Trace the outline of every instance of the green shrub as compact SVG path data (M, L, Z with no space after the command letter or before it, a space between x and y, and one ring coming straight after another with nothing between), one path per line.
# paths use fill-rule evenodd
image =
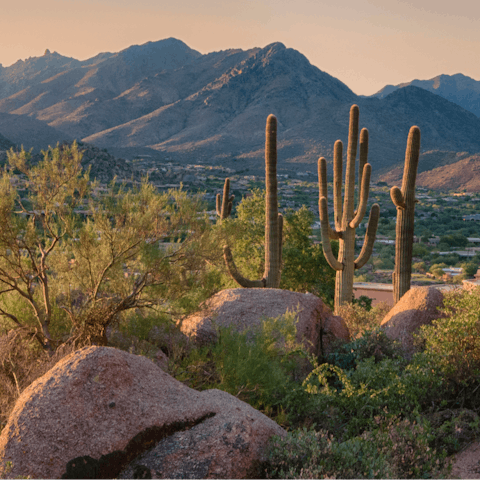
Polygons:
M396 358L400 356L399 353L398 344L388 338L383 330L378 327L372 330L366 330L362 336L348 343L339 345L334 352L329 354L326 359L327 363L338 366L344 369L349 370L354 368L362 361L372 357L374 358L376 363L385 358Z
M314 407L310 415L315 423L341 438L351 438L373 427L375 418L380 415L387 417L399 415L414 417L417 413L430 404L432 398L441 397L442 379L428 369L404 364L401 359L385 359L376 363L373 356L358 363L355 369L345 370L335 365L323 364L316 367L307 377L303 383L305 390L312 396L311 403Z
M445 294L443 313L447 316L436 320L429 326L423 326L417 338L424 342L424 352L417 356L417 361L421 362L427 360L433 368L438 369L447 380L459 387L471 387L480 384L480 288L473 291L455 291ZM480 396L480 389L476 390Z
M126 312L125 318L120 321L119 326L119 331L125 335L137 337L140 340L148 340L149 334L154 327L168 327L173 326L169 316L156 313L148 314L133 312Z
M275 416L296 405L300 408L307 396L302 386L294 380L302 377L302 371L309 366L308 354L303 347L296 342L296 318L294 312L275 318L265 318L260 326L239 333L232 328L217 328L218 341L213 345L194 350L182 361L180 368L173 374L180 380L197 389L218 388L238 397L268 414ZM282 420L286 419L282 413Z
M360 337L365 331L374 329L378 327L383 319L391 308L387 303L383 302L374 306L369 310L358 304L350 304L342 305L340 308L339 314L345 321L349 330L351 338L354 339Z
M288 433L285 439L277 437L271 438L265 469L266 478L426 478L431 476L438 477L447 472L444 452L439 453L431 447L433 437L427 424L419 424L410 421L394 418L375 430L366 432L359 436L340 442L326 432L303 429Z
M449 409L435 412L425 416L427 420L432 427L432 432L435 436L433 444L437 450L442 450L446 451L447 455L451 455L469 444L480 436L480 418L478 414L471 410L467 409L458 409L454 410Z

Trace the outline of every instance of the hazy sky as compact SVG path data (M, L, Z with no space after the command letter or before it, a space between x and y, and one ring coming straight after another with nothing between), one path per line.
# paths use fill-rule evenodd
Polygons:
M480 81L480 2L475 0L226 0L20 0L1 0L0 19L0 62L6 67L20 59L42 55L46 48L66 56L83 60L105 51L116 52L129 46L172 37L182 40L193 49L205 53L233 48L263 47L277 41L304 54L312 64L343 81L357 94L371 95L387 84L396 84L417 79L428 79L441 74L462 73Z

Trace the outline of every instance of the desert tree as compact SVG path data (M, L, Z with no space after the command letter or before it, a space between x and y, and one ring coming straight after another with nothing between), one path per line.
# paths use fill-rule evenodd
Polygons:
M81 173L81 154L75 144L50 149L44 153L44 161L31 166L29 152L10 152L0 188L0 314L7 323L20 327L29 326L37 342L50 355L65 341L106 345L106 328L117 321L121 313L135 308L151 308L171 314L185 313L192 304L201 300L212 283L207 279L214 269L207 266L220 258L209 239L211 228L202 211L204 206L200 195L190 196L181 189L160 193L146 179L130 189L112 182L103 194L98 193L98 185L89 181L88 172ZM20 186L28 193L22 197Z
M75 208L80 206L90 187L88 172L82 175L81 156L76 144L62 150L50 148L44 152L44 160L34 167L30 165L31 154L23 149L16 154L12 149L8 154L8 162L4 169L0 184L0 294L3 300L6 295L10 301L2 301L0 305L0 315L19 327L23 326L26 316L33 315L36 328L35 337L48 352L53 353L53 341L50 331L54 306L52 300L50 257L67 236L72 234L75 226ZM28 307L21 316L10 309L12 296ZM24 197L20 195L20 185L26 193Z

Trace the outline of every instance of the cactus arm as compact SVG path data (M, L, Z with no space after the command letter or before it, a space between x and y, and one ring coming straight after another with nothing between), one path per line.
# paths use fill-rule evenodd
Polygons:
M329 224L328 216L327 201L325 197L321 197L319 202L320 218L321 226L322 242L322 246L325 258L333 270L343 270L344 265L335 258L332 251L328 228Z
M367 129L363 128L360 133L360 145L359 166L358 187L358 191L361 193L362 182L364 167L368 162L368 146L369 134Z
M232 209L233 205L233 201L235 197L234 195L231 195L228 202L227 217L230 216Z
M405 158L405 163L404 174L402 184L402 193L407 203L415 201L415 187L420 151L420 129L416 126L412 126L409 132L407 142L407 146Z
M279 262L280 268L281 270L282 264L282 258L283 238L283 216L280 212L278 215L278 219L279 239L279 247L280 245L279 252Z
M229 247L225 245L223 249L224 253L224 259L228 270L232 278L241 286L245 288L265 288L265 279L253 281L247 279L240 274L235 264L231 251Z
M358 209L355 217L349 224L350 227L356 229L365 215L369 193L369 187L371 172L371 165L367 163L363 169L362 182L360 192L360 200Z
M320 157L318 161L318 167L319 189L319 198L323 197L327 198L327 169L326 160L324 157Z
M354 202L355 180L355 165L358 137L359 109L357 105L353 105L350 110L350 118L347 157L347 162L345 180L345 187L344 202L342 224L342 230L345 229L354 216Z
M343 164L342 160L343 150L343 144L340 140L336 140L334 147L334 214L335 230L339 233L342 229L341 211L342 207L342 174ZM326 192L325 197L327 198Z
M390 191L390 194L392 201L397 208L404 209L406 208L405 200L401 191L397 186L393 186Z
M358 257L355 261L355 269L358 269L364 266L369 259L371 255L373 250L373 246L375 241L379 218L380 209L378 204L374 204L371 209L369 219L368 225L362 249Z
M319 198L323 197L327 198L327 170L326 161L324 157L320 157L318 161L318 167L319 189ZM341 234L340 234L335 230L331 228L330 224L328 225L329 233L329 239L337 239L341 238ZM340 180L340 203L341 201L341 178ZM340 154L340 163L341 161L341 152ZM340 168L341 170L341 163Z
M216 212L219 217L221 217L221 203L220 194L217 194L216 197Z

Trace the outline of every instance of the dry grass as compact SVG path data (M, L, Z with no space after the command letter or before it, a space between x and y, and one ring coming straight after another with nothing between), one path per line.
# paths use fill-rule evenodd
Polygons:
M381 322L390 310L392 307L385 302L381 302L369 311L358 305L348 304L340 307L339 314L345 321L349 330L350 334L352 340L359 338L365 331L374 329L380 326Z

